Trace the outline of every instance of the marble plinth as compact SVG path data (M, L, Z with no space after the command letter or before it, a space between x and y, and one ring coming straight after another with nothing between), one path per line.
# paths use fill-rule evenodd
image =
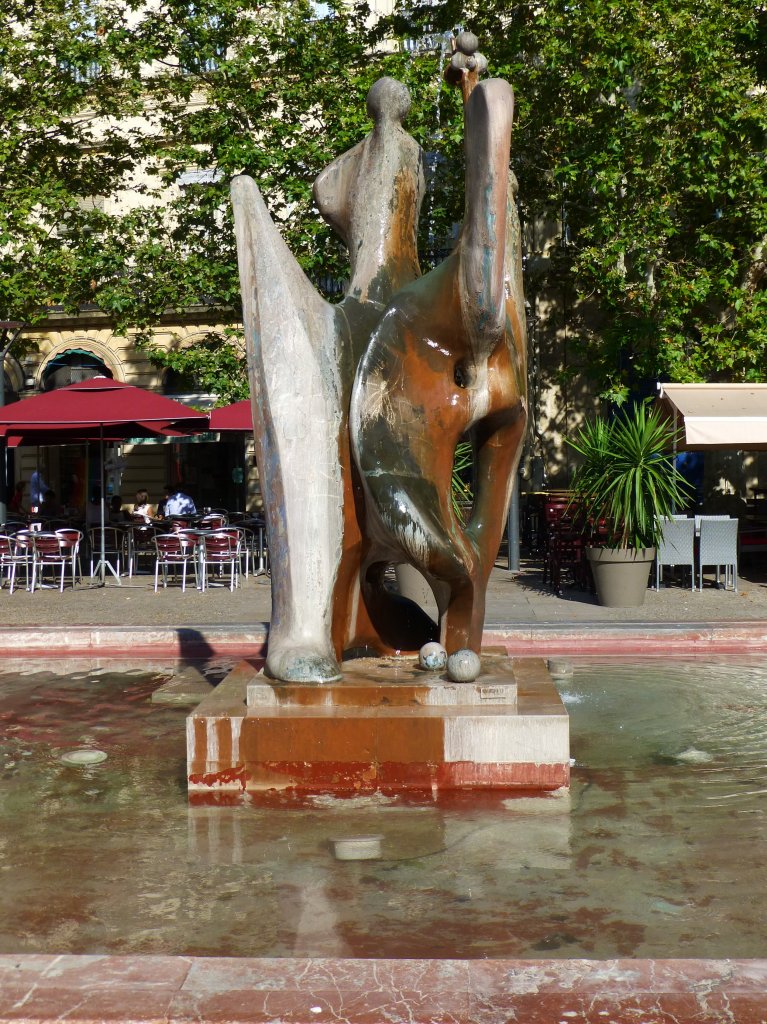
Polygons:
M474 684L458 684L418 668L414 659L361 659L345 663L343 681L329 685L285 684L266 679L250 662L241 662L187 718L187 762L190 797L197 802L230 794L279 792L352 794L376 791L389 793L484 788L550 791L569 785L569 719L542 658L509 660L505 655L484 652L482 672Z

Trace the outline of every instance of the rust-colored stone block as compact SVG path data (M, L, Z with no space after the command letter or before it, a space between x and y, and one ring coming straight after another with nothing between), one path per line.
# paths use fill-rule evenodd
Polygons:
M282 686L268 680L252 683L255 673L238 666L190 716L187 732L189 786L196 803L206 791L216 803L224 792L327 792L341 795L377 791L392 793L419 790L499 789L545 791L569 785L569 751L567 716L542 659L517 662L489 656L487 670L475 684L454 684L424 673L415 687L405 671L387 687L377 678L366 684L362 667L357 664L352 682L321 686ZM247 707L244 692L255 685L258 693ZM520 680L518 702L516 677Z

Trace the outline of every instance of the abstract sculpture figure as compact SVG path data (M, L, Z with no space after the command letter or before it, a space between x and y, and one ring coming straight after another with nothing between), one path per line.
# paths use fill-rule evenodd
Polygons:
M416 649L440 637L449 654L465 648L479 652L487 581L502 537L511 487L526 424L526 374L520 238L509 161L513 106L512 88L502 80L477 81L484 62L471 33L462 33L447 78L461 85L465 101L466 197L464 225L454 252L436 269L421 278L415 239L424 186L421 149L402 127L410 102L405 86L387 77L375 83L366 100L375 128L362 142L322 171L313 188L318 208L349 248L352 274L345 298L335 307L321 298L300 269L270 218L255 182L242 175L232 186L257 451L271 547L273 609L266 672L274 678L290 682L339 680L342 652L363 647L382 652ZM390 592L383 582L387 565L408 562L421 571L434 591L441 622L435 623L413 603ZM477 481L473 511L465 527L453 511L450 492L455 447L464 436L473 440Z

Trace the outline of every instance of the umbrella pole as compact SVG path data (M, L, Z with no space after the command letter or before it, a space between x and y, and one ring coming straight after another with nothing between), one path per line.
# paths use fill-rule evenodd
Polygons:
M106 567L105 548L105 489L104 456L103 425L102 425L100 440L100 523L101 527L100 540L100 571L101 585L105 587L105 571Z
M100 555L100 559L98 567L101 587L106 585L106 572L107 567L116 580L118 585L122 585L119 575L111 564L107 562L105 551L105 537L104 533L106 520L105 507L105 486L103 425L101 426L100 449L100 514L101 530L100 534L101 540Z

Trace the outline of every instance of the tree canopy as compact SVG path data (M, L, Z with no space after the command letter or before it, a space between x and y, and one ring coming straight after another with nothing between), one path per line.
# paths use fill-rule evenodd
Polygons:
M0 206L0 314L4 318L33 322L44 317L49 306L61 304L75 310L91 296L90 279L83 289L78 264L81 242L100 227L99 201L120 188L134 188L133 171L142 158L144 143L127 120L141 112L143 105L139 55L131 45L124 4L101 4L97 15L60 0L41 0L33 4L8 0L0 28L0 172L2 179Z
M415 102L406 126L428 153L431 190L423 211L422 251L446 239L462 208L462 123L458 94L442 82L448 34L460 24L477 32L493 73L513 83L519 108L512 153L524 221L558 220L560 235L536 287L562 287L578 298L578 366L604 394L620 401L643 378L765 380L766 365L767 113L767 13L744 0L566 0L527 5L430 3L375 20L365 4L276 0L262 6L249 0L162 0L152 4L106 0L14 0L0 36L0 160L5 186L0 204L0 314L7 319L39 320L52 304L72 311L91 302L113 317L117 330L137 329L151 346L151 329L168 310L208 309L207 322L232 325L230 336L160 357L228 399L245 391L238 283L228 189L233 173L253 174L305 270L328 294L345 275L345 253L313 208L310 187L319 170L370 130L363 99L373 80L387 73L406 81Z
M766 13L749 2L701 0L590 0L584 3L550 0L545 5L516 8L511 24L500 36L499 64L515 85L521 106L515 149L520 165L521 193L531 216L546 208L562 211L563 235L552 273L566 280L598 315L598 329L580 332L582 361L607 395L620 400L641 379L749 381L767 379L767 294L764 284L767 225L767 95L765 91Z

